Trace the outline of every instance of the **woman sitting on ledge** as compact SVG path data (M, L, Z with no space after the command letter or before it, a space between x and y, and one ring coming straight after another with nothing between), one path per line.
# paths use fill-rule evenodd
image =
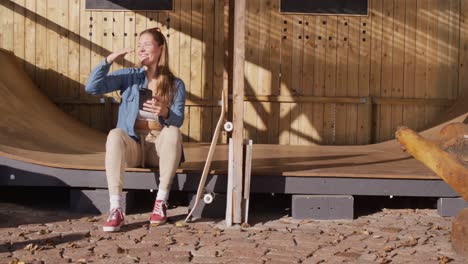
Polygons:
M185 94L185 87L183 81L175 77L168 66L168 51L166 39L158 27L140 32L137 54L141 64L139 68L125 68L109 73L110 66L115 60L122 58L133 50L126 49L110 54L92 71L86 84L86 92L92 94L103 94L119 90L122 98L121 104L119 108L117 127L109 132L106 144L105 166L110 199L110 209L109 216L103 226L103 230L107 232L119 231L124 222L124 208L122 208L122 191L124 184L124 173L126 167L148 166L159 167L160 181L150 221L153 224L161 224L167 221L166 210L169 193L175 173L179 165L183 161L182 138L180 130L184 120Z

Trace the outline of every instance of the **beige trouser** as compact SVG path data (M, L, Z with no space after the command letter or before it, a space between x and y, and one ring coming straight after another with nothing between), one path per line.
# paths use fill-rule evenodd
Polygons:
M124 172L127 167L137 167L144 166L159 167L160 180L159 189L169 192L174 177L180 161L182 149L182 136L178 127L172 126L165 127L160 131L156 130L136 131L140 138L140 143L137 142L121 129L117 128L110 131L108 135L106 145L105 166L108 186L110 194L121 194L124 184Z

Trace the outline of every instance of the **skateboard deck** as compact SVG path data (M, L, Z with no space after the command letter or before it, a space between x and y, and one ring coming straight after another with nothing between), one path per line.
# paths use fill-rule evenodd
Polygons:
M197 207L204 193L205 184L207 179L211 164L212 160L218 140L220 134L223 127L225 120L227 109L227 92L225 88L223 88L221 99L221 111L213 136L206 160L198 188L196 196L195 201L192 208L185 219L186 223L190 218ZM227 127L232 127L232 125L228 125ZM230 124L229 122L225 124Z

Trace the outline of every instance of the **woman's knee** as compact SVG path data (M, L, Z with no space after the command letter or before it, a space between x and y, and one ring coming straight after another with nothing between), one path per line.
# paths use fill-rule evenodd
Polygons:
M106 146L107 147L115 146L115 144L120 145L120 146L124 145L124 141L126 136L126 132L119 128L113 128L109 133L107 137Z
M165 127L161 133L163 134L162 141L163 139L164 143L170 144L173 145L181 144L182 142L182 135L179 128L175 126L168 126L170 127Z

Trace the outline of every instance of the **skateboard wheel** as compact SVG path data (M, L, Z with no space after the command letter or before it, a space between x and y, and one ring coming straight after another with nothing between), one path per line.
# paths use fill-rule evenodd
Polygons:
M226 122L224 125L224 127L225 131L230 132L233 130L233 126L232 122Z
M203 199L204 203L207 204L211 204L213 202L214 198L214 193L206 193L208 194L204 194Z

